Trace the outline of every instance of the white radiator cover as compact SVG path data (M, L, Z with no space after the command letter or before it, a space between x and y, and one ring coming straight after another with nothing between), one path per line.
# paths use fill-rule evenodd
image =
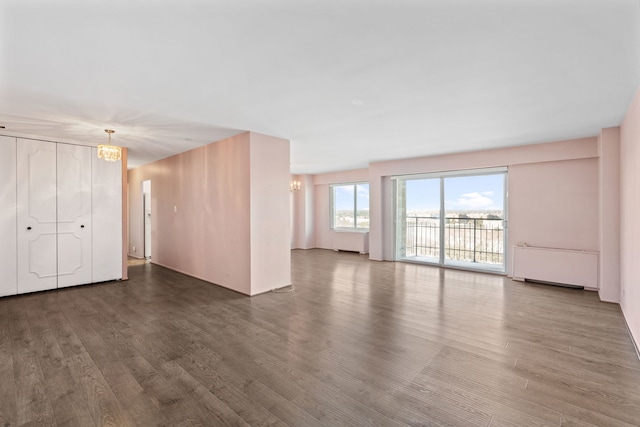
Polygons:
M590 290L595 290L599 288L598 282L599 270L598 252L524 246L515 246L513 250L513 279L522 281L526 279L575 286L580 286Z
M368 253L368 232L333 231L333 250L338 251L340 250L358 252L362 254Z

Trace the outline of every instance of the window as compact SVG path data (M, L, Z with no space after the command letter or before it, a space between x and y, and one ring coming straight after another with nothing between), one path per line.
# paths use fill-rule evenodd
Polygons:
M339 184L331 185L331 228L336 229L349 229L365 231L369 229L369 183L350 183L348 184Z

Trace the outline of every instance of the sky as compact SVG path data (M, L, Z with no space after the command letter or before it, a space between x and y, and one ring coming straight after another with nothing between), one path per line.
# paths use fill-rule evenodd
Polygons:
M489 175L454 177L445 177L445 209L458 211L465 210L502 210L504 197L504 173L503 174ZM406 180L407 196L407 211L436 210L440 208L439 194L440 186L440 178L431 179L416 179ZM334 186L335 192L334 204L336 210L350 210L354 208L353 204L354 184ZM362 183L356 185L357 190L357 210L369 210L369 184Z
M353 196L354 192L354 184L350 184L348 185L337 185L333 187L335 190L335 195L334 202L336 210L343 210L354 209L354 200ZM362 183L356 185L357 189L357 210L369 210L369 184Z
M504 173L495 175L489 175L454 177L445 178L445 210L503 210L504 192L503 188L504 182ZM407 211L422 210L438 210L440 206L439 194L440 188L440 178L428 179L406 180L407 194Z

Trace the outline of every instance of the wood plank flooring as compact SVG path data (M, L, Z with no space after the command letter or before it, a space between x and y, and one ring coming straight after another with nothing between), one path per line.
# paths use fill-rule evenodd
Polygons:
M514 282L504 277L409 264L368 261L366 256L322 250L292 251L293 293L270 293L250 298L151 264L129 267L129 280L0 299L0 426L62 425L293 426L640 426L640 366L617 305L599 302L596 293Z

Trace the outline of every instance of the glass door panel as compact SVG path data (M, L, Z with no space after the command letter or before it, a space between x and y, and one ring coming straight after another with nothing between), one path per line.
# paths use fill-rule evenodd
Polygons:
M444 227L444 265L478 268L499 271L504 271L504 222L505 218L504 199L504 190L505 174L475 175L444 178L444 204L445 208Z
M399 259L436 263L440 263L440 178L433 179L404 179L398 180L396 193L397 205L396 211L397 225L396 239L397 257Z

